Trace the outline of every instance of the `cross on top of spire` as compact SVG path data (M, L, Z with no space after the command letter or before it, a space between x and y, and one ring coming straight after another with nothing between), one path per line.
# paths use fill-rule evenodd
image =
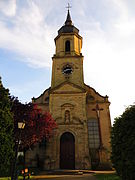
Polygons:
M65 8L68 8L67 18L65 22L65 25L72 25L72 22L69 10L69 8L71 8L70 4L68 2L68 6Z
M68 2L68 5L66 7L68 10L68 12L70 8L72 8Z

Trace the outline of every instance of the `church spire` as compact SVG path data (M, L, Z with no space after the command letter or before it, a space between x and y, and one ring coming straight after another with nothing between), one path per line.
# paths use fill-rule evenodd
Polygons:
M66 20L64 25L58 30L58 35L60 35L62 33L74 33L78 34L79 32L79 30L73 25L70 14L69 8L71 8L71 5L70 7L69 2L66 8L68 9L67 14Z
M72 22L69 10L68 8L67 18L65 22L65 25L72 25Z

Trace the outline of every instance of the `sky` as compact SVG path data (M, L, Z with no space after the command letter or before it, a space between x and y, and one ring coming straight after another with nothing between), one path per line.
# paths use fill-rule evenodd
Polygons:
M10 90L11 95L17 96L22 103L31 101L31 97L38 97L47 88L51 86L51 75L52 57L55 52L55 46L54 39L57 35L57 32L64 23L66 19L67 13L66 7L69 2L72 7L70 10L71 17L74 24L79 30L80 35L83 37L83 44L82 53L84 57L84 79L85 83L92 87L100 94L104 96L108 95L111 103L110 107L111 119L112 123L116 117L120 116L127 107L135 103L135 19L135 0L65 0L0 0L0 75L2 78L3 85Z

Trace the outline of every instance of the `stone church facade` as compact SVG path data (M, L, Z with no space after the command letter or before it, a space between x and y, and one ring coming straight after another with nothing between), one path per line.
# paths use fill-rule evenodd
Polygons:
M83 68L83 56L81 52L82 44L82 38L79 34L79 30L73 25L70 14L68 9L67 17L64 25L58 30L58 34L55 39L56 51L52 59L52 76L51 87L47 89L37 98L33 98L33 103L36 103L44 112L49 111L55 120L57 124L57 128L54 133L54 135L47 143L46 148L41 144L36 145L33 150L27 152L26 157L26 162L28 166L35 167L39 166L43 169L51 170L52 169L90 169L94 167L109 167L111 163L110 162L110 130L111 126L109 106L108 96L102 96L91 87L84 83Z

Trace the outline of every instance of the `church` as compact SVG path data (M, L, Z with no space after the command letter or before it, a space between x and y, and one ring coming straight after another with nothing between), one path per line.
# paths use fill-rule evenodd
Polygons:
M54 39L56 48L55 53L52 58L52 73L51 86L47 89L38 97L32 99L33 103L37 104L44 112L49 112L57 123L57 127L52 138L44 145L44 143L41 143L35 146L33 150L28 151L26 154L26 162L27 166L32 167L39 167L44 170L67 169L107 169L111 167L110 156L111 147L110 146L110 136L111 124L109 107L110 103L107 96L103 96L98 93L95 89L89 86L84 83L83 66L83 62L84 58L81 52L82 46L82 38L79 33L79 30L74 26L68 9L66 20L63 26L58 30L58 36Z

